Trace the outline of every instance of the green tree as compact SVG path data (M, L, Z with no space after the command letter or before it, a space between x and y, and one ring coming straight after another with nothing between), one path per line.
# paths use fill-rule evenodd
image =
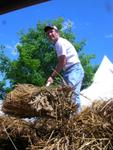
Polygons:
M0 99L4 99L3 98L5 95L10 89L11 88L6 87L6 81L7 83L5 76L5 75L8 71L10 65L10 61L8 57L5 56L4 51L5 48L2 44L0 47Z
M5 92L4 85L5 87L5 81L3 79L0 83L0 100L3 99Z
M18 43L17 48L19 56L17 60L9 61L7 58L7 65L6 65L4 70L6 79L9 79L12 85L14 85L18 83L29 83L34 84L40 86L44 85L48 77L51 73L57 62L57 59L55 51L52 43L47 39L46 35L43 30L46 24L53 24L57 26L60 32L61 36L68 39L69 41L73 43L73 44L77 50L81 60L83 66L85 71L85 75L83 87L84 88L90 84L92 80L96 67L92 65L91 66L90 60L96 57L93 55L88 55L84 54L83 49L85 44L84 40L80 42L76 42L76 38L72 30L72 26L71 22L67 22L65 28L64 27L64 20L63 18L59 18L55 20L52 20L54 21L49 20L45 22L41 22L39 21L36 26L36 28L30 28L26 33L22 31L19 32L20 40L19 45ZM2 60L2 67L4 63Z
M6 80L4 78L1 82L0 80L0 100L3 100L6 94L7 93L12 89L10 87L6 87Z

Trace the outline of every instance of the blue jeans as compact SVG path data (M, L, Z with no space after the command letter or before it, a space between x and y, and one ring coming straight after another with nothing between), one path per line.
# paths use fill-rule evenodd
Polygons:
M80 91L82 84L82 83L84 76L84 71L82 66L81 63L76 63L78 64L75 64L70 67L66 70L65 70L63 74L63 78L69 86L73 87L72 101L78 105L80 106L78 107L82 107L80 105Z

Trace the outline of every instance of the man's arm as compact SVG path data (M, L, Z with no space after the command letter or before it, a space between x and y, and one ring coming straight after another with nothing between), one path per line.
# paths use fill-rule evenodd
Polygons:
M55 68L55 69L49 78L48 77L47 83L50 82L50 84L53 83L54 78L58 75L66 64L66 56L65 55L61 55L61 57L60 55L58 59L58 63Z
M52 78L54 79L57 75L58 74L60 73L63 68L66 64L66 56L65 55L61 55L60 57L59 55L58 62L58 63L56 67L55 68L55 69L51 75Z

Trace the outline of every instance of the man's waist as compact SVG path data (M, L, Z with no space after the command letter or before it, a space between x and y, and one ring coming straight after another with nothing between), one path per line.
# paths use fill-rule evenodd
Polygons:
M76 63L71 64L64 67L63 70L64 71L68 70L69 69L75 65L80 64L80 62L76 62Z

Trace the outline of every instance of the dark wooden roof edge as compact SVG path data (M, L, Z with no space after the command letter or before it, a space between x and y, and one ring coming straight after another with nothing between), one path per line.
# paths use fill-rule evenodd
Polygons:
M12 3L11 1L9 2L4 0L4 2L0 2L0 15L10 12L16 10L24 8L30 6L41 3L46 2L51 0L29 0L31 1L27 0L28 1L24 0L23 1L21 0L12 0Z

